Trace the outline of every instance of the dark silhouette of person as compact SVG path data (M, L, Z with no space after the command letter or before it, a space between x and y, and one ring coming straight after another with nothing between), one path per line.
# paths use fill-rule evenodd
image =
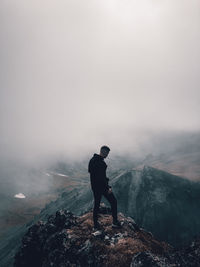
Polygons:
M93 219L94 225L94 229L101 229L101 226L98 221L98 213L102 195L108 200L111 206L112 215L113 219L112 227L115 228L120 228L121 224L117 217L117 201L112 191L112 187L108 184L109 180L110 179L106 177L106 173L107 165L104 160L110 152L110 148L107 146L102 146L100 149L100 154L98 154L94 153L93 157L90 160L88 166L88 171L90 174L91 190L92 188L94 198Z

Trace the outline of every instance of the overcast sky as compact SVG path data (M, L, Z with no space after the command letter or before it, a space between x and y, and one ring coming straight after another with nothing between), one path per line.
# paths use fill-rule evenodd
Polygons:
M199 73L200 57L200 1L196 0L61 0L1 0L0 5L0 114L0 150L1 156L28 158L52 155L59 153L70 154L74 157L81 155L86 151L98 151L99 146L103 144L109 145L113 151L125 151L133 148L147 138L150 132L181 131L195 131L200 129L199 113L200 109L200 77Z

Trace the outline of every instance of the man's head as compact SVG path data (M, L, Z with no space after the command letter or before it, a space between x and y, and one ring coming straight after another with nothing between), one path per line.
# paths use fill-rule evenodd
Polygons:
M106 158L109 153L110 149L109 147L104 145L104 146L101 147L100 151L100 155L104 158Z

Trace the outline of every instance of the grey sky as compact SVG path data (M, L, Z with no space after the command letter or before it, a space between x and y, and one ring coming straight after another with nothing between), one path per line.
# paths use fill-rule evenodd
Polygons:
M200 53L200 2L196 0L139 0L135 1L119 0L70 0L46 0L42 1L32 0L2 0L0 4L0 32L1 36L0 49L1 58L0 63L1 70L0 79L0 130L1 134L0 145L1 154L8 156L31 158L50 155L57 153L71 154L75 157L102 144L110 145L113 149L125 151L148 138L148 132L167 131L191 131L200 129L199 113L200 109L199 71Z

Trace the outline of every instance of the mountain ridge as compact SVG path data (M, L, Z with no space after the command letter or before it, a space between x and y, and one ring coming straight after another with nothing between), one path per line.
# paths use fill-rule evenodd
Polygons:
M134 220L130 217L126 217L123 213L119 213L119 219L122 224L122 228L113 230L111 226L112 222L111 209L102 204L100 208L99 219L102 227L101 231L93 231L92 209L88 211L81 216L77 216L67 210L60 210L48 217L46 222L40 221L30 227L23 238L21 246L15 256L14 267L46 267L50 266L61 267L82 267L103 266L107 267L116 266L122 267L126 266L135 267L170 267L181 266L186 267L190 266L196 267L200 259L200 240L195 241L189 248L183 249L178 251L168 244L155 239L152 234L142 229L137 228Z

